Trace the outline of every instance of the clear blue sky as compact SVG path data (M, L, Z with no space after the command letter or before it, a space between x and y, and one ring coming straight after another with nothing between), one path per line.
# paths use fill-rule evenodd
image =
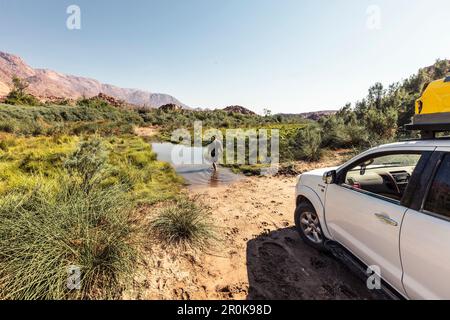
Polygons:
M192 107L216 108L234 104L247 106L259 112L266 108L276 112L301 112L323 109L333 109L362 98L370 85L377 81L388 84L406 77L416 72L418 68L432 64L438 58L450 58L450 1L446 0L333 0L127 0L39 0L0 0L0 50L20 55L32 66L52 69L66 73L91 77L115 85L171 94ZM66 7L76 3L81 9L81 30L70 31L66 27ZM371 29L367 27L369 5L378 5L381 13L380 29Z

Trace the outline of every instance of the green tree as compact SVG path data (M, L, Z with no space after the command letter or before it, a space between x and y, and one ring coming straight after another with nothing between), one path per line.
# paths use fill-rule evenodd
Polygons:
M15 76L12 79L13 84L13 88L5 99L5 103L13 105L24 105L37 106L41 104L36 97L26 93L26 90L30 84L25 81Z
M415 101L420 97L424 90L431 81L441 79L450 74L450 60L437 60L433 66L420 69L416 74L401 82L393 83L386 89L381 83L377 83L369 89L367 97L355 103L354 109L349 103L343 108L332 118L321 122L324 132L324 145L331 147L339 147L345 142L351 146L358 148L362 148L373 145L394 140L400 136L405 137L409 136L413 137L415 133L407 132L401 132L404 125L410 123L415 111Z

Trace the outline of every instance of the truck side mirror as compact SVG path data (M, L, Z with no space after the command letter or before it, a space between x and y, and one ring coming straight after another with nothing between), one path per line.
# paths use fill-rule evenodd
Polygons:
M360 167L360 174L361 176L365 175L366 171L366 165L364 164L363 163Z
M333 171L329 171L325 173L324 173L323 177L323 181L324 183L329 185L330 184L335 184L336 182L336 177L337 175L336 170L331 170Z

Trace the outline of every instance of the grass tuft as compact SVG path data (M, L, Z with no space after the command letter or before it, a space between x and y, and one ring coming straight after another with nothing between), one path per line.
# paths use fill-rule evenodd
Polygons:
M28 193L17 191L10 192L0 200L0 269L0 297L4 299L102 299L117 298L124 287L126 277L130 274L134 264L135 250L132 244L132 228L129 224L130 210L130 202L125 189L120 186L105 189L93 188L88 193L69 177L59 183L57 192L55 186L40 186ZM70 290L67 286L70 266L78 266L81 273L81 290Z
M209 217L209 210L205 207L200 205L195 201L182 197L176 200L174 204L162 210L157 217L152 220L150 224L151 229L159 239L171 245L180 245L184 247L188 247L204 249L210 245L212 241L217 240L215 227Z

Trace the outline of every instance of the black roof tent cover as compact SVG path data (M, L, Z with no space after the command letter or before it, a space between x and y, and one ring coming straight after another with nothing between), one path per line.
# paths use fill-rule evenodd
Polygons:
M440 124L409 124L404 127L408 130L419 130L426 131L439 132L450 131L450 123L442 123Z
M441 132L450 132L450 113L443 113L441 114L435 114L415 115L411 124L405 125L405 129L412 131L414 130L421 131L422 138L427 139L433 139L436 137L436 133Z

